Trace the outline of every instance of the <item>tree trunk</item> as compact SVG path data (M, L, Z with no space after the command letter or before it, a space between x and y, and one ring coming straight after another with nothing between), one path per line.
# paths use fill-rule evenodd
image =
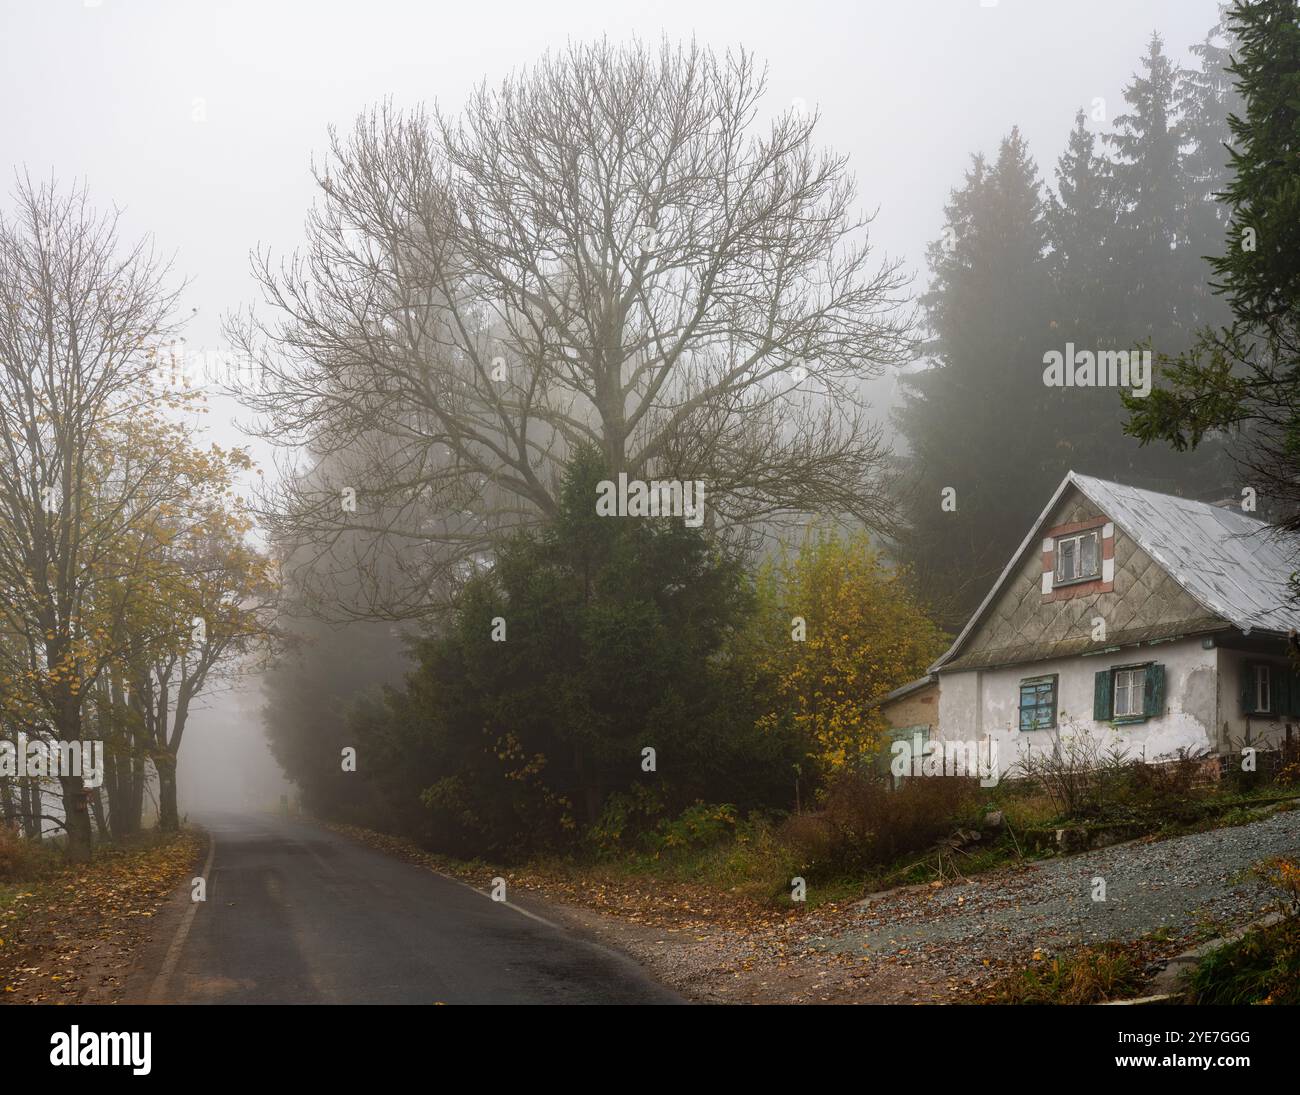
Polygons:
M67 856L70 863L84 863L90 861L93 844L89 805L83 778L79 776L60 776L67 840Z
M139 833L142 827L143 808L147 776L146 757L139 741L133 730L126 815L124 819L124 831L129 835Z
M177 803L176 778L176 758L174 754L160 752L155 755L155 766L158 773L159 785L159 829L163 832L175 832L179 830L179 819Z
M23 834L30 839L34 839L40 836L41 831L40 812L40 792L35 780L31 777L25 777L20 783L20 802Z
M102 787L95 787L91 793L90 804L96 825L96 831L101 842L109 839L109 830L106 821L102 793Z
M70 863L88 863L92 854L93 840L88 797L82 776L60 775L67 841L67 856ZM56 720L59 741L81 744L83 728L80 698L68 692L61 701Z

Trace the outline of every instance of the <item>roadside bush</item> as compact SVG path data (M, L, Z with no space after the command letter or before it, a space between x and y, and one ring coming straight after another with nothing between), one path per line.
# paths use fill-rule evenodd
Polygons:
M730 805L698 803L685 809L676 819L662 821L648 840L656 854L675 851L695 850L719 844L733 836L738 820L736 808Z
M799 852L805 873L810 876L833 877L860 872L891 863L902 856L926 850L960 824L972 818L979 798L977 780L954 777L908 779L896 790L877 779L853 772L834 776L823 793L818 812L790 817L783 826L781 836Z
M598 820L589 827L586 833L587 843L599 858L615 858L636 849L659 822L665 808L660 794L643 784L634 784L629 791L609 794Z
M61 858L51 854L51 850L38 841L23 837L15 827L0 823L0 882L29 881L47 872L52 863Z
M1289 786L1300 784L1300 741L1287 740L1280 746L1277 772L1274 781L1280 785Z
M659 794L640 785L634 785L632 791L610 795L599 819L587 832L587 841L601 859L615 859L630 854L644 854L655 858L696 852L732 842L738 834L739 814L733 805L698 802L684 809L675 818L663 817L664 805Z

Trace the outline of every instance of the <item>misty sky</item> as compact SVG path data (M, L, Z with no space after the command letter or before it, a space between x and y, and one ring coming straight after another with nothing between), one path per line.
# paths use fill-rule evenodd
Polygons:
M1021 126L1047 180L1078 108L1102 97L1110 118L1121 111L1121 92L1155 28L1179 59L1203 36L1218 10L1215 0L1000 0L990 8L975 0L746 3L636 3L585 2L453 4L407 2L151 0L0 0L0 161L7 184L15 168L87 180L97 201L125 207L129 229L152 233L194 283L185 307L199 309L187 332L190 347L219 348L219 316L253 298L246 253L261 242L281 251L300 243L305 210L312 199L309 159L324 150L328 124L348 125L365 106L389 95L400 105L435 101L455 109L475 82L497 79L572 38L696 39L717 49L743 44L770 65L770 105L777 110L797 97L821 108L820 140L850 154L865 209L880 207L873 236L880 247L920 268L925 243L939 234L944 200L977 149L991 150L1012 124Z
M346 127L363 108L389 95L399 105L436 102L454 110L479 80L494 81L571 39L690 39L719 49L742 44L770 66L769 106L774 112L801 98L822 112L819 140L849 154L865 210L880 209L872 234L877 247L921 270L924 246L943 226L943 204L976 150L992 151L1011 126L1020 125L1048 182L1078 108L1104 98L1108 120L1122 111L1121 92L1156 28L1173 56L1184 61L1216 17L1216 0L997 0L897 0L893 2L659 3L562 2L439 4L403 0L276 2L167 0L0 0L0 161L7 193L15 170L87 183L97 204L122 207L128 237L150 232L192 283L183 310L198 309L186 331L189 349L218 350L221 315L254 300L247 253L261 243L286 252L301 242L304 213L313 197L309 159L325 150L327 125ZM189 773L219 769L227 787L267 777L252 694L225 697L192 728L182 765L182 795L199 792ZM235 756L208 732L229 710L250 750ZM246 440L231 426L229 406L218 405L209 419L216 437L227 444Z

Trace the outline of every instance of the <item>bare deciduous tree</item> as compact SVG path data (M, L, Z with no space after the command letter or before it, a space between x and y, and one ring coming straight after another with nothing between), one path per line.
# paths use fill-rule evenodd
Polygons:
M253 264L272 316L249 312L230 321L231 339L260 366L264 385L244 393L268 437L346 466L345 475L289 475L265 514L275 535L294 545L312 543L319 572L372 568L381 552L401 560L397 581L371 585L360 611L401 618L428 610L430 592L491 544L494 535L556 511L557 468L583 440L599 446L613 474L704 481L714 528L737 529L814 512L849 515L879 529L890 516L882 441L862 399L861 382L909 356L912 326L898 264L874 260L844 157L813 147L816 118L790 109L759 126L766 76L746 52L718 56L697 47L619 48L601 41L549 56L495 89L480 86L459 118L379 107L360 118L347 138L332 132L330 156L315 172L322 200L309 216L307 249L277 267L265 252ZM356 491L355 511L340 504L344 489Z

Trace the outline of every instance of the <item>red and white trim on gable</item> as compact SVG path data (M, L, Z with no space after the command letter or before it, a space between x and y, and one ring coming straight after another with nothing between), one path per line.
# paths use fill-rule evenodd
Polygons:
M1041 584L1043 603L1114 591L1115 525L1104 517L1065 524L1048 529L1042 543L1042 575ZM1101 573L1099 578L1055 586L1057 538L1100 528Z

